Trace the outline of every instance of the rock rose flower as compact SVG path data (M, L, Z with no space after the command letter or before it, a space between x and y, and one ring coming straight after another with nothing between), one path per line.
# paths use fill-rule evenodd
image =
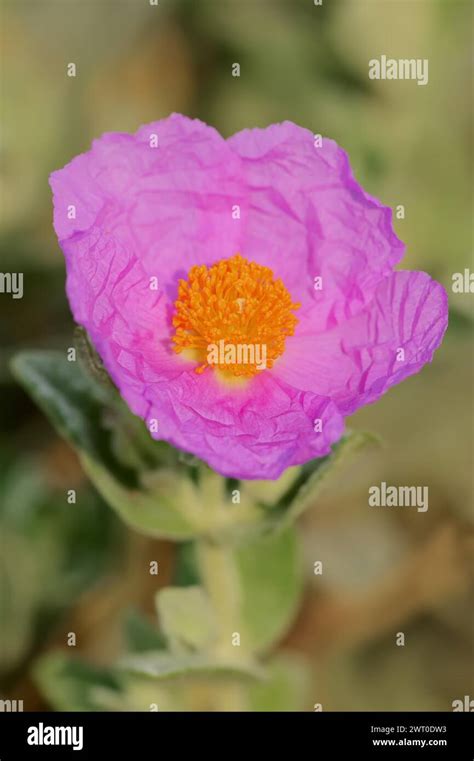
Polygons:
M50 176L54 197L54 225L67 264L67 293L75 320L85 327L121 395L133 412L145 420L153 436L196 455L225 477L275 479L287 468L327 454L343 432L345 418L363 405L374 402L393 385L418 372L439 346L447 325L447 299L444 289L423 272L393 271L405 248L392 229L391 210L366 193L353 177L347 155L333 140L323 139L320 146L311 132L287 121L264 129L245 129L226 140L206 124L177 114L140 128L135 134L109 133L94 142L92 148Z

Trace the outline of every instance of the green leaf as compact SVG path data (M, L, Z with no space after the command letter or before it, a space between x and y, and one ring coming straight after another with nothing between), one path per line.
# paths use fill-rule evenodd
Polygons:
M156 598L158 615L161 627L170 644L173 651L180 652L206 650L213 642L216 632L216 623L213 610L205 591L200 586L188 587L167 587L158 592Z
M97 710L97 706L92 697L93 690L99 687L119 693L120 687L119 681L110 670L93 667L81 661L59 652L54 652L41 657L36 661L33 671L34 680L42 693L54 709L58 711L84 711Z
M169 679L186 676L210 675L215 676L229 676L247 678L263 678L264 674L260 668L253 662L241 660L224 660L204 654L175 655L158 651L159 652L124 657L118 664L118 668L128 672L158 680Z
M298 540L295 530L291 527L282 532L259 539L237 550L235 558L240 577L241 599L241 614L243 619L244 633L250 640L250 648L259 651L267 649L277 642L287 631L295 616L300 602L303 584L303 575Z
M126 467L119 461L113 450L111 428L106 425L105 410L111 406L109 394L86 374L78 362L69 362L62 353L53 351L34 351L17 354L12 361L13 374L29 393L61 435L77 449L86 454L112 473L123 483L130 484L136 483L136 476L133 470Z
M80 457L82 465L102 496L117 512L125 523L135 530L145 535L178 540L190 539L195 533L194 526L177 510L180 505L192 506L197 499L191 482L170 471L158 471L152 490L130 489L125 488L107 471L90 458L84 455Z
M146 446L147 454L156 451L156 462L162 462L163 443L153 441L147 432L144 445L143 423L131 414L115 393L107 390L86 373L78 362L70 362L59 352L25 352L16 356L12 363L12 371L64 438L76 448L84 468L103 497L129 526L143 534L180 540L191 537L195 533L190 521L183 514L185 508L192 513L196 497L194 486L183 474L172 470L169 466L155 472L149 471L145 486L142 472L119 457L118 452L124 450L117 447L117 430L123 436L130 435L138 452Z
M237 595L235 603L238 607L234 620L226 621L224 625L229 640L233 631L241 633L243 649L259 652L266 650L276 643L289 628L298 609L303 589L303 572L298 539L294 526L284 530L253 538L245 544L222 546L210 543L184 544L185 555L186 577L196 584L202 584L208 593L217 614L222 617L228 600Z

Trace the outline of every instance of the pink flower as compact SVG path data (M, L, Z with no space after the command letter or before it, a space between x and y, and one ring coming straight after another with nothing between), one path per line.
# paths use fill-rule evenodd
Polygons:
M444 289L423 272L393 271L405 248L392 229L391 211L366 193L353 178L347 155L334 141L325 138L319 148L311 132L290 122L240 132L226 140L206 124L176 114L140 128L135 135L109 132L93 143L92 149L50 176L54 197L54 226L67 262L67 292L75 320L87 329L110 375L130 409L147 422L152 435L198 456L223 475L240 478L277 478L286 468L326 454L343 432L345 418L430 362L447 326L447 298Z

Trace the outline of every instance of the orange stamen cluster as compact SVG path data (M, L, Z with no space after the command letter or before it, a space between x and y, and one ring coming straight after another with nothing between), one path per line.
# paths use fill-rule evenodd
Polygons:
M188 349L201 363L195 370L200 373L210 366L235 376L254 376L261 368L257 361L249 361L249 354L243 361L209 361L209 346L224 342L225 346L248 346L265 347L266 368L271 368L276 360L284 351L286 337L293 335L297 320L293 312L301 305L293 302L289 293L280 279L275 280L271 269L249 261L239 254L230 258L222 260L208 268L204 265L191 267L187 280L180 280L173 321L176 331L173 337L174 351L178 353Z

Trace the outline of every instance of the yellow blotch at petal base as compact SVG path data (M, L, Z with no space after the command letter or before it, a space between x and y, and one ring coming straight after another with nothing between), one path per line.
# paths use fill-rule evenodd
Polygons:
M275 279L272 270L236 254L230 258L221 260L209 268L205 265L195 266L190 269L187 280L180 280L173 321L175 333L172 339L175 353L190 352L200 363L195 372L201 373L209 367L213 367L226 375L250 377L262 370L271 368L277 358L283 354L287 337L293 335L297 320L293 312L300 307L300 303L294 303L281 279Z

